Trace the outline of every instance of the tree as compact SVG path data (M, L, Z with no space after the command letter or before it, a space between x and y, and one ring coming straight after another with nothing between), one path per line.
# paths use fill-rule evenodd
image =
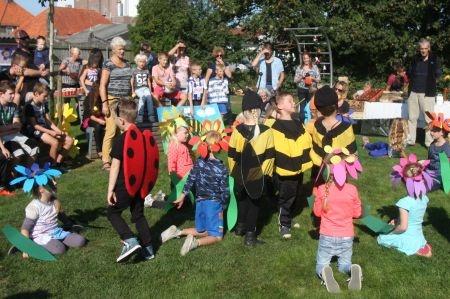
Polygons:
M138 6L138 17L135 25L130 27L130 37L133 42L133 47L136 52L140 42L145 41L149 41L153 49L157 51L167 51L176 44L177 40L182 39L187 44L190 57L205 64L210 59L212 47L216 45L223 46L227 52L227 59L232 61L236 59L239 55L240 46L241 40L231 34L229 25L232 20L232 14L222 12L213 1L205 1L169 0L165 1L151 0L141 0Z

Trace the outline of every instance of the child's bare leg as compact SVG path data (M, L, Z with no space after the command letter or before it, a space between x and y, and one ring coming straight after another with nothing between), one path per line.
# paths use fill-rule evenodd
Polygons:
M199 232L194 228L186 228L188 229L183 229L180 234L182 236L193 235L193 236L198 238L198 246L202 246L209 245L216 243L222 240L222 238L220 237L209 236L207 232Z
M198 239L198 245L200 246L204 246L213 244L221 241L222 239L221 237L207 236Z
M62 151L59 153L56 161L57 163L61 163L64 157L66 152L72 147L73 143L74 142L72 138L65 134L62 147Z
M207 232L204 232L200 233L194 228L186 228L181 231L180 236L183 236L192 235L196 237L204 237L208 236Z
M58 149L59 145L59 141L54 137L46 133L43 133L41 137L41 140L46 144L50 146L49 155L53 161L57 162Z

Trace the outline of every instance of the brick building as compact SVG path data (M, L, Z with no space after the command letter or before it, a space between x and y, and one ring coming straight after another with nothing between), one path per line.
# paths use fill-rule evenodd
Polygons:
M140 0L74 0L74 8L80 8L85 9L94 10L98 12L104 16L108 18L114 23L132 23L135 16L137 16L137 6Z

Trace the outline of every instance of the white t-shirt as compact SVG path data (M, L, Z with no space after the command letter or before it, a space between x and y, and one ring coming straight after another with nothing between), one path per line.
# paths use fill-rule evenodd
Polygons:
M58 214L55 204L55 200L49 203L44 203L37 199L33 199L27 206L25 209L25 217L32 220L36 220L36 224L30 233L30 237L39 245L45 245L52 239L51 234L58 226L57 214Z

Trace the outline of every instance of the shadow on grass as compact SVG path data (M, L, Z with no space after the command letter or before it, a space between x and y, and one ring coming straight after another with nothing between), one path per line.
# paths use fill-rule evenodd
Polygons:
M186 201L182 208L179 210L173 208L167 212L155 223L151 225L152 243L155 253L158 251L161 244L161 240L160 236L162 232L172 225L174 225L181 229L187 228L182 226L187 220L193 220L194 214L194 207L190 201Z
M450 230L449 232L450 222L447 212L444 208L440 207L430 207L427 209L428 217L428 221L423 225L426 225L431 224L439 234L441 234L446 240L450 242Z
M35 291L23 292L19 293L4 297L6 299L10 299L29 298L49 298L53 296L48 292L48 291L40 289L39 289Z
M69 216L71 220L72 220L76 223L79 223L86 227L91 228L103 229L104 227L95 226L89 225L89 223L94 221L100 217L106 217L106 208L104 207L96 207L98 208L91 209L87 209L83 210L79 209L74 210L75 215L74 213Z
M380 217L386 216L390 219L397 218L399 213L398 210L399 208L395 206L391 205L389 206L384 206L378 209L377 208L377 213L378 213Z

